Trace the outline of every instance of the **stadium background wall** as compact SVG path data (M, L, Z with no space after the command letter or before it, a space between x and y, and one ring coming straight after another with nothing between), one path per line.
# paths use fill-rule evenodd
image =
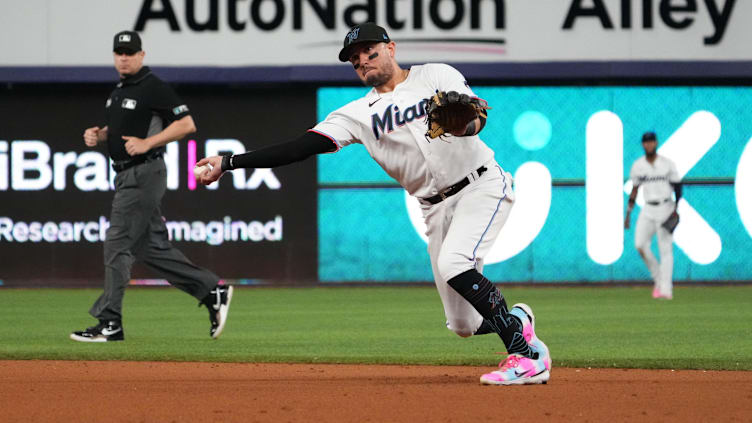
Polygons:
M267 279L295 283L316 280L316 164L314 160L274 170L273 174L249 173L241 181L225 176L216 190L209 190L193 181L189 165L192 156L204 157L207 145L228 146L244 151L296 136L315 123L315 90L283 87L177 86L177 90L191 109L199 131L172 146L176 151L168 151L168 190L163 200L163 213L168 222L182 222L181 239L173 241L188 257L228 279L244 279L248 283ZM104 172L111 170L104 164L105 146L90 150L83 144L82 133L86 127L103 124L104 104L112 85L66 85L44 84L5 86L0 96L0 216L0 279L6 285L28 284L49 286L72 285L100 286L103 277L101 219L108 218L113 191L94 189L84 181L84 167ZM54 154L75 153L75 162L64 168L56 164ZM136 265L132 277L149 279L159 277L148 269ZM44 189L14 189L13 185L30 185L39 180ZM38 165L40 146L53 156ZM38 221L36 240L32 242L31 225ZM97 151L102 157L83 156L88 151ZM56 179L58 173L64 174L65 187ZM53 175L41 176L40 166ZM17 160L21 150L25 161Z
M192 109L199 131L176 145L168 156L172 185L163 201L165 218L177 225L172 241L192 259L241 284L306 284L352 282L430 282L427 254L417 231L406 217L404 192L376 171L358 145L339 153L276 169L270 174L248 174L243 178L224 177L217 190L191 186L188 167L193 153L202 158L209 148L233 147L251 150L296 136L326 115L327 111L363 92L351 79L342 88L330 82L281 84L247 83L178 84L176 88ZM705 93L719 105L731 102L718 116L725 130L728 124L735 136L723 139L690 174L685 195L694 197L693 205L720 234L723 250L712 263L698 264L676 249L677 280L720 282L752 279L748 248L750 237L734 198L737 167L752 130L742 117L752 105L747 79L664 79L558 79L558 83L549 78L525 79L518 74L507 79L496 77L470 79L483 95L491 95L499 133L483 136L507 141L494 146L503 165L513 172L526 161L541 161L549 170L552 180L551 211L539 233L515 256L487 267L497 282L612 282L649 279L632 246L631 233L626 234L620 259L606 264L595 263L586 253L584 139L557 134L556 117L551 145L538 150L510 147L517 116L522 115L525 101L538 101L532 109L544 112L553 91L560 107L592 106L586 98L605 94L605 108L626 110L612 89L639 84L654 106L698 97L689 87L712 84ZM41 84L5 84L0 91L0 279L5 286L100 286L103 272L101 261L101 219L108 216L112 193L91 182L104 166L87 153L80 136L85 127L102 122L104 100L112 85L99 83ZM639 151L634 135L643 129L631 117L624 118L624 176ZM46 182L38 168L38 141L49 148L49 182L41 189L27 186ZM703 105L693 103L665 122L663 140L681 121L681 115ZM134 267L135 279L159 278L143 266ZM29 168L19 171L18 151L25 151L21 164ZM532 87L541 87L541 96L534 100ZM38 221L33 241L29 225ZM348 169L363 166L355 178ZM736 110L739 121L726 122ZM561 173L569 164L577 171ZM68 239L77 231L79 241Z

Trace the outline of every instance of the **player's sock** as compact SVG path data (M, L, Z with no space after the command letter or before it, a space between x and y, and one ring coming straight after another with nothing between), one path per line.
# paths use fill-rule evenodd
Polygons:
M484 319L479 328L475 331L474 335L480 335L492 333L496 333L496 328L492 325L490 321L486 319Z
M522 325L518 318L509 314L506 302L500 291L492 283L476 270L472 269L450 279L447 283L453 288L475 308L485 319L478 331L491 329L500 336L509 354L517 353L527 357L535 358L532 351L525 340L522 333ZM487 328L482 327L487 324Z

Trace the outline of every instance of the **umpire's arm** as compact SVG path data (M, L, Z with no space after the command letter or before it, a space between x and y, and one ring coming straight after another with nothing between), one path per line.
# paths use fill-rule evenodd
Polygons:
M187 135L196 131L195 123L190 115L187 115L174 121L163 130L156 134L143 139L132 136L122 136L122 140L126 141L125 148L128 154L132 156L144 153L154 148L161 147L175 140L179 140Z
M161 147L175 140L179 140L183 138L187 135L196 132L197 128L193 119L189 114L180 119L174 121L162 131L146 139L151 144L151 148Z

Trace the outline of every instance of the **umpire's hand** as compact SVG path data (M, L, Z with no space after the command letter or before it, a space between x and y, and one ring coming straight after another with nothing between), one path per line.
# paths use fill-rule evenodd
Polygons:
M223 157L221 156L212 156L201 159L195 166L202 166L208 164L210 165L211 169L203 172L198 179L201 184L205 185L209 185L218 180L222 176L223 172L221 168Z
M86 129L83 135L84 143L89 147L95 147L101 141L106 140L107 131L106 127L104 128L96 127L92 127Z

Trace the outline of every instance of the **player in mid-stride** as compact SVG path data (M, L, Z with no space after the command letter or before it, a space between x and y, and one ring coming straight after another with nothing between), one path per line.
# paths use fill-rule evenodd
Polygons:
M224 172L239 168L271 168L299 161L316 154L336 152L341 148L354 143L362 144L377 163L412 195L418 198L427 227L428 249L436 285L443 303L448 328L462 337L492 333L499 335L509 354L496 370L481 376L481 383L493 385L536 384L547 382L550 376L551 360L548 348L535 334L534 316L528 304L516 304L509 308L500 290L481 274L484 256L488 253L510 213L514 200L511 175L496 163L493 152L477 135L486 123L481 114L469 122L462 131L433 139L427 136L426 103L438 92L453 92L476 98L461 73L446 64L427 64L402 70L395 59L396 45L381 26L371 23L354 26L347 34L338 58L343 62L350 62L365 85L373 87L365 96L336 110L298 139L238 155L206 157L198 165L209 164L213 167L200 175L200 181L207 185L219 179Z
M673 264L673 228L668 229L664 224L670 217L678 218L677 205L682 193L682 187L675 164L669 158L657 154L657 137L653 131L644 133L641 139L645 155L634 162L630 172L633 187L629 199L624 225L625 229L629 229L631 213L634 206L639 188L643 187L644 204L637 221L635 231L635 246L649 270L654 283L652 298L669 300L673 298L672 282ZM651 244L653 235L657 235L658 248L660 255L660 264L651 250ZM674 192L675 200L671 198L672 188Z

